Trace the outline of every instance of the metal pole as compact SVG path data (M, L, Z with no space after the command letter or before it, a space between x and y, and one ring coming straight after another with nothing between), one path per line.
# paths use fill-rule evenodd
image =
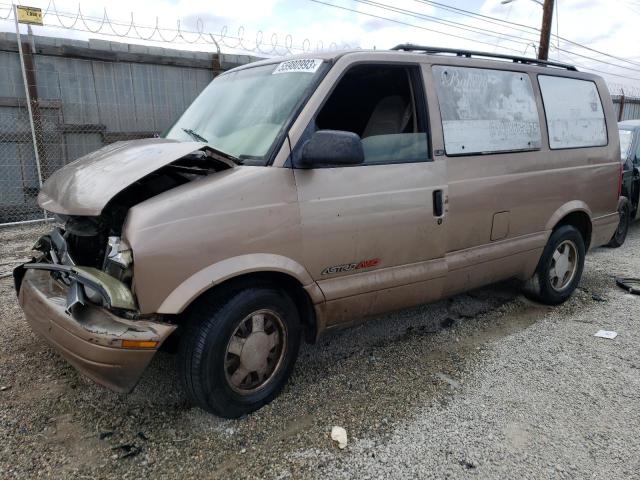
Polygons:
M24 59L20 32L18 18L17 5L13 4L13 8L14 18L19 55L23 81L27 105L31 131L35 159L38 179L39 188L42 189L42 175L35 127L32 109L31 98L29 90ZM44 210L44 218L47 219L47 212Z
M622 121L623 119L625 103L625 94L623 89L621 89L621 93L619 107L618 118L618 122Z
M540 44L538 52L538 59L543 60L548 60L548 55L550 40L552 20L553 16L554 0L545 0L543 7L543 15L540 38Z

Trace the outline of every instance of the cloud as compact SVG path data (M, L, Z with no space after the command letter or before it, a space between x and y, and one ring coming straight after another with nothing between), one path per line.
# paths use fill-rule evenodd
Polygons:
M479 12L484 15L517 23L524 26L504 24L484 18L466 16L415 0L321 0L336 6L325 5L307 0L135 0L89 0L81 3L83 14L101 19L105 5L111 19L129 22L132 9L136 24L156 25L156 17L161 28L175 29L179 20L182 30L196 30L200 28L219 37L223 31L230 37L223 48L232 51L238 36L243 35L245 48L255 49L260 37L262 53L269 53L272 40L278 45L277 52L285 52L285 45L291 44L294 50L335 47L388 48L399 43L410 43L518 54L534 55L532 46L538 43L542 8L532 0L514 0L508 5L501 4L501 0L462 0L455 3L455 7ZM640 19L640 5L624 0L615 3L596 0L561 0L554 15L554 35L559 21L560 36L618 57L638 59L636 23L629 18ZM557 42L553 37L550 58L575 63L585 68L599 70L608 80L640 85L640 60L632 64L598 54L561 40L558 51ZM34 32L79 38L100 37L100 35L60 29L39 29ZM167 47L214 51L214 46L201 43L192 45L178 39L175 44L154 43ZM57 0L56 4L61 11L76 13L78 0ZM49 0L30 0L30 5L47 7ZM14 26L9 22L0 22L0 28L11 31ZM60 18L67 26L73 22L73 16ZM151 43L128 38L119 41ZM93 22L88 25L95 29L99 23ZM152 30L140 29L143 34Z
M630 59L637 54L637 33L636 22L630 20L629 15L640 20L640 6L635 14L631 5L624 0L617 2L604 2L593 0L563 0L558 3L554 14L553 35L559 30L560 37L619 58ZM591 51L566 41L559 39L559 49L555 48L558 43L552 36L550 58L576 64L579 69L596 71L611 82L640 85L640 62L633 64ZM542 14L542 8L531 0L514 0L511 5L509 20L539 28ZM486 0L480 9L483 14L504 18L505 6L500 4L500 0Z

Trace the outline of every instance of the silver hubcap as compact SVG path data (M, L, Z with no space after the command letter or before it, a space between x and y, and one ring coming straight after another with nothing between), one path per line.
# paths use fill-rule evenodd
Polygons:
M254 312L243 319L235 330L228 343L225 356L225 373L227 381L231 388L240 394L249 394L265 386L272 379L279 368L285 353L286 337L286 330L280 316L271 310L264 309Z
M557 291L561 291L572 282L577 270L578 260L577 249L574 243L569 240L565 240L558 246L553 255L551 265L549 272L549 279L552 287Z

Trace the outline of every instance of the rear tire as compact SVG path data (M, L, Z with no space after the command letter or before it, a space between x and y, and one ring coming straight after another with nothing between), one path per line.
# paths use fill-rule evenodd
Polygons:
M623 245L626 239L628 232L630 224L631 218L630 203L627 201L621 203L618 211L620 219L617 229L613 236L609 242L606 246L612 248L617 248Z
M538 302L549 305L556 305L564 302L570 297L580 281L584 265L585 255L585 246L583 237L577 229L570 225L562 225L552 233L540 259L534 276L525 285L524 293L527 297Z
M202 409L226 418L236 418L256 410L273 400L280 392L286 383L293 369L300 344L300 325L298 312L294 303L288 295L281 291L268 287L252 287L234 293L226 298L206 297L196 304L189 314L186 330L181 340L178 359L179 375L189 399Z

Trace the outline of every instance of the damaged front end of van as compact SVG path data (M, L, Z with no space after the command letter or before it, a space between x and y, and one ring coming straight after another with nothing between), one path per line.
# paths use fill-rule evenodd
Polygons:
M156 138L113 144L86 156L54 173L45 184L38 198L39 205L57 219L53 229L37 241L33 248L36 254L31 261L14 269L15 287L27 321L33 329L50 343L79 371L103 385L118 392L128 392L134 388L146 367L162 344L177 327L169 316L141 313L136 300L133 267L135 256L122 232L129 208L166 191L233 167L234 162L199 142L185 142Z
M285 257L264 251L263 245L286 245L295 234L299 219L296 192L291 169L269 168L283 145L292 122L330 65L319 58L278 63L264 61L218 74L162 137L114 143L64 166L48 178L38 196L38 203L56 222L51 231L36 242L34 259L14 270L15 287L26 318L31 327L55 347L80 372L111 389L123 393L133 389L156 352L188 317L187 307L216 282L259 268L301 269ZM274 225L276 234L264 235ZM306 286L313 281L301 274Z

